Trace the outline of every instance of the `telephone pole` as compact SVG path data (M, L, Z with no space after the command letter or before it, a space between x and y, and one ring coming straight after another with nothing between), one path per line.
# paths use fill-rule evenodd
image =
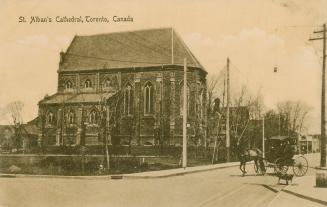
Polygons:
M229 68L229 63L230 61L228 57L227 60L227 103L226 120L226 146L227 158L227 162L230 162L230 108L229 110L230 104L230 76L229 78L230 73Z
M322 85L321 104L321 154L320 167L326 167L326 125L325 127L326 122L325 103L325 76L326 56L326 24L323 24L323 30L318 31L314 31L314 33L322 33L323 37L316 38L312 38L308 39L311 41L318 40L323 40L323 57L322 76Z
M262 146L263 158L265 158L265 114L263 114L262 123Z
M187 97L187 61L185 57L184 60L184 82L183 99L183 146L182 163L182 167L185 168L187 167L187 100L188 102Z

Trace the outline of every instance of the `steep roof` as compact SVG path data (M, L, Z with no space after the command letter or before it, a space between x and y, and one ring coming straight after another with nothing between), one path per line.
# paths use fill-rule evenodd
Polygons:
M172 28L162 28L160 29L154 29L134 31L92 35L88 36L75 36L65 54L60 66L60 71L81 70L105 69L143 67L167 65L183 65L185 56L187 59L188 66L197 67L205 71L205 70L191 52L184 42Z
M11 125L0 125L0 139L2 137L4 132L6 131L4 130L8 130L8 132L13 133L14 133L14 127Z

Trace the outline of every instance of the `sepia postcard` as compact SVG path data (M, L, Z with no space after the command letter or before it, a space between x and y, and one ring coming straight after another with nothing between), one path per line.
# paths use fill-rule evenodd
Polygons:
M206 207L214 206L289 207L327 206L326 129L326 80L327 0L201 0L153 0L93 0L55 0L0 0L0 207L33 207L37 206L84 207L106 206L123 207Z

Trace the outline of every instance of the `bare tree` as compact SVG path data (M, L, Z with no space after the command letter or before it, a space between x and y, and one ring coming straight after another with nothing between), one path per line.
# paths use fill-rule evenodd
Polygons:
M263 97L260 90L254 95L249 91L246 85L243 85L237 93L236 91L233 95L234 99L232 101L232 105L230 117L231 117L230 122L230 126L232 136L235 142L239 144L245 145L248 147L256 147L258 144L259 133L261 128L261 123L258 122L262 118L264 106Z
M241 138L239 130L243 131L244 127L248 124L246 124L248 119L249 119L249 106L251 102L252 97L249 96L248 91L246 86L242 86L242 87L239 93L234 96L234 100L232 103L231 117L230 121L232 134L239 139Z
M99 133L102 135L105 148L105 155L107 163L107 170L109 173L110 165L110 154L108 145L109 143L108 137L112 137L117 135L116 134L112 132L117 130L109 130L111 123L113 125L112 129L117 127L118 121L119 123L121 116L120 112L121 113L119 105L120 105L123 97L123 95L122 91L118 91L115 95L108 100L106 100L100 104L100 125L101 127ZM110 141L111 142L112 138Z
M14 130L13 144L15 149L17 150L21 147L22 143L22 125L23 121L22 114L23 106L24 106L23 102L19 101L15 101L10 103L5 107L4 112L4 116L6 116L10 125L12 125Z
M252 98L249 104L250 119L254 120L258 120L262 119L262 118L264 114L264 108L265 108L263 95L261 94L261 90L258 90L257 94L254 96Z
M15 101L10 103L5 107L5 111L7 112L11 119L10 124L16 125L17 124L21 124L23 121L22 114L23 106L24 106L23 102L19 101Z
M208 117L214 113L215 101L216 98L220 98L221 100L224 96L225 92L225 80L224 82L225 71L221 71L219 75L210 75L209 74L207 84L208 82L207 89L207 96L208 100L207 105L207 113Z
M252 119L259 119L262 117L263 107L264 109L263 97L260 90L255 95L251 94L249 90L246 86L247 85L243 85L237 89L237 87L234 87L231 95L232 97L230 107L230 119L231 141L232 146L238 142L242 142L242 144L249 145L254 145L257 141L258 135L258 130L259 126L253 126L252 122L249 121ZM209 135L217 131L217 138L222 130L219 128L224 128L226 118L225 95L225 72L224 70L217 76L208 76L208 106L207 104L208 125L207 134ZM220 98L220 116L216 116L215 109L215 102L216 98ZM219 117L223 120L219 121ZM217 130L214 129L217 127ZM250 137L251 139L249 143Z
M287 130L288 135L293 136L297 134L301 134L306 125L306 120L310 111L313 109L305 103L301 101L283 101L276 104L277 111L284 120L283 124L284 123L282 127Z
M214 111L216 107L216 110L220 108L224 107L225 88L225 84L224 79L226 71L222 70L218 75L210 75L208 76L207 87L207 115L207 123L213 122L212 121L212 119L217 115L217 111ZM207 127L207 135L209 135L210 137L211 131L212 129L213 131L215 127ZM219 119L214 121L218 123L214 123L215 126L219 125ZM219 101L220 99L219 104L221 106L217 106L217 100L215 103L215 99L216 101L218 97Z

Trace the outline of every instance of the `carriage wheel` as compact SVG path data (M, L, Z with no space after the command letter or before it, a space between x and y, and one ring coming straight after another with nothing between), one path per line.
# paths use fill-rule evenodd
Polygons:
M286 164L284 159L282 158L278 158L277 160L276 158L274 169L275 173L277 173L286 174L288 170L289 166L287 165Z
M295 158L293 166L293 171L295 175L299 177L303 176L307 173L308 169L308 163L307 159L303 156L298 156L300 157Z

